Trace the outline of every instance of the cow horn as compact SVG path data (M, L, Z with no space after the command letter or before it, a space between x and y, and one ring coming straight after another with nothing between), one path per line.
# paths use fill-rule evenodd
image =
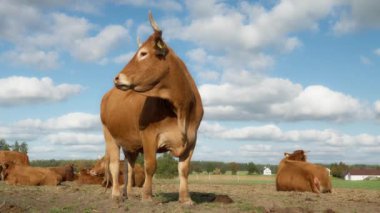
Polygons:
M153 18L151 11L149 11L149 20L151 25L154 30L155 31L161 32L159 31L161 31L156 22Z
M142 45L142 44L139 36L137 36L137 42L139 49Z

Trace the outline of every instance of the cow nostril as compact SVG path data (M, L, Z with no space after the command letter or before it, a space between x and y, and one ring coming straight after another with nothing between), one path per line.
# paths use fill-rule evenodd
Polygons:
M119 76L116 76L114 80L117 81L119 80Z

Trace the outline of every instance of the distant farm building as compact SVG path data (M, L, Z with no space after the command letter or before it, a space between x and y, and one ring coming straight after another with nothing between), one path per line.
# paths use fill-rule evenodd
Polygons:
M352 181L359 180L366 180L371 179L380 178L380 169L352 169L345 175L344 179L347 180L354 180Z
M267 167L264 167L263 174L264 175L272 175L272 174L271 170Z

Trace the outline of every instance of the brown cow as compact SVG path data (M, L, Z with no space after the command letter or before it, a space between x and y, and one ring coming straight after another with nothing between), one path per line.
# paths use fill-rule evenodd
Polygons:
M28 156L24 153L19 152L15 151L0 151L0 163L11 162L15 162L16 164L29 166L30 165Z
M74 179L74 165L72 164L68 164L60 167L49 167L50 170L56 173L62 177L62 181L73 181Z
M0 163L1 176L8 184L15 185L52 185L54 186L60 184L62 180L62 177L54 172L46 168L26 166L16 164L13 162Z
M180 203L192 204L188 189L188 178L190 162L196 142L198 128L203 116L203 109L200 95L195 83L183 62L163 40L161 31L149 12L149 19L154 32L140 47L132 59L114 79L115 87L103 96L101 107L101 117L106 144L106 153L110 158L110 169L114 183L118 181L120 150L122 148L125 156L128 160L128 191L131 191L132 183L133 169L138 153L143 152L144 158L145 180L142 192L142 200L152 200L152 178L156 170L156 153L170 151L172 155L179 158L178 168L180 181L179 190L179 199ZM112 198L121 199L120 187L114 184L112 189Z
M276 177L276 187L277 191L308 191L316 193L321 193L331 192L332 187L331 185L331 181L328 170L324 167L307 162L306 161L306 157L303 150L297 150L291 154L288 153L284 153L285 157L279 164L278 171Z
M104 180L104 177L100 176L93 176L89 174L89 170L85 169L81 169L79 173L78 177L76 181L79 184L99 184L97 185L103 184Z
M144 183L145 177L145 175L143 167L139 164L135 164L135 167L133 168L132 185L134 187L142 187ZM99 160L96 163L89 173L94 176L103 176L105 175L106 165L106 157L104 157ZM124 180L124 174L126 174L125 167L122 165L124 165L124 161L119 161L120 173L119 179L119 183L124 183L120 180Z

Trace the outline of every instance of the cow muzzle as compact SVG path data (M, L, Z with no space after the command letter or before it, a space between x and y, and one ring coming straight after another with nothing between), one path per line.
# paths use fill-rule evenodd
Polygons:
M115 87L123 91L126 91L130 89L133 89L134 86L132 85L128 79L125 74L119 73L121 74L119 74L115 77L114 82Z

